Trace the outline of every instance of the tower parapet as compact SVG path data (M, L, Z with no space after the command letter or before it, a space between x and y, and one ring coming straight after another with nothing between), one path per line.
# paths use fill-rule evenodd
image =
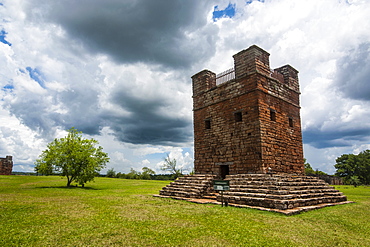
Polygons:
M236 79L242 78L251 73L259 72L261 73L268 74L270 73L269 58L270 54L257 46L254 45L246 49L239 52L233 56L234 60L235 75Z

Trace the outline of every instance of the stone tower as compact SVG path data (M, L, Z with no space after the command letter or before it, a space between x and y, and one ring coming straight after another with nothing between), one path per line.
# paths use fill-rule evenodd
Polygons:
M208 70L204 70L192 76L193 87L194 147L195 154L194 169L196 174L211 174L223 178L227 175L238 174L270 173L281 174L304 174L304 168L300 114L298 71L288 65L272 70L269 65L269 53L254 45L234 55L234 68L218 75Z
M11 175L13 166L12 156L6 156L6 158L0 158L0 175Z
M192 201L200 203L220 203L227 202L230 206L247 207L278 212L290 215L309 210L341 204L350 203L345 195L318 178L304 175L304 166L300 115L298 71L289 65L271 70L269 64L269 53L254 45L234 55L234 67L218 75L208 70L204 70L192 76L193 86L194 143L195 158L194 165L195 174L181 177L162 188L158 196ZM222 182L230 185L223 188L213 186L222 177Z

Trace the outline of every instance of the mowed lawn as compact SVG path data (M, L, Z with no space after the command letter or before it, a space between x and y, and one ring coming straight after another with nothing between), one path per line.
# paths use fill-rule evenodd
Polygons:
M243 208L225 207L210 204L202 205L176 200L153 197L164 186L171 181L153 181L98 178L84 188L65 188L66 180L55 176L42 177L30 176L0 176L0 246L370 246L370 187L335 186L357 203L325 208L292 216L287 216L275 213Z

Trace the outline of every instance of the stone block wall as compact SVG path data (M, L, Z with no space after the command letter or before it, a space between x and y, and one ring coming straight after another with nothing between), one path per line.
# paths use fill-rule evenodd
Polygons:
M235 79L216 86L216 74L208 70L204 70L192 76L193 84L194 138L195 159L194 168L197 174L213 174L223 177L229 174L266 173L270 172L277 173L303 174L304 170L300 117L298 72L290 64L271 71L269 64L269 53L256 46L252 46L233 56L234 60Z
M6 156L6 158L0 158L0 175L11 175L13 166L12 156Z

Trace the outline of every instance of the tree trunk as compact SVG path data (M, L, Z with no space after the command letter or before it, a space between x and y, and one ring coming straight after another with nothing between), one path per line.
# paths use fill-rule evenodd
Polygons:
M71 178L70 179L67 175L67 187L70 187L71 186L71 182L74 180Z

